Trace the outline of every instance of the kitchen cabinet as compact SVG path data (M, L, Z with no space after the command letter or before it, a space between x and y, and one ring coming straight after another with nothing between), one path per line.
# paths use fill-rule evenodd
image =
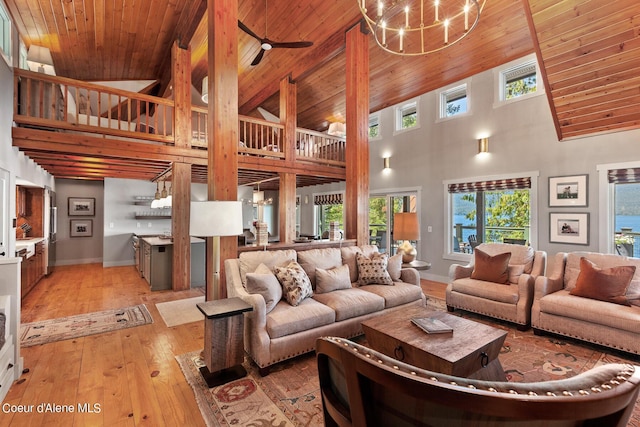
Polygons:
M37 284L45 274L45 268L46 264L45 259L45 241L41 241L35 244L35 250L32 256L28 256L26 250L21 251L17 254L22 257L21 270L21 297L24 298Z
M141 274L149 284L152 291L172 289L173 240L160 237L146 237L140 239L140 245L143 252L141 264L142 268ZM205 286L205 245L203 239L195 238L191 238L191 287Z

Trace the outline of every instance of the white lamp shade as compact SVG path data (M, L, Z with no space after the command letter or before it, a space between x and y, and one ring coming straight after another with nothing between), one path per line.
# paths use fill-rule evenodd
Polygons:
M200 237L227 236L236 236L243 233L242 214L242 202L238 201L203 201L201 202L191 202L190 215L190 235Z
M332 122L330 125L327 133L330 135L342 137L346 135L346 127L344 123L338 122Z
M42 65L53 65L52 57L50 51L47 47L31 45L28 51L27 60Z
M254 191L253 194L253 203L255 204L264 201L264 191Z

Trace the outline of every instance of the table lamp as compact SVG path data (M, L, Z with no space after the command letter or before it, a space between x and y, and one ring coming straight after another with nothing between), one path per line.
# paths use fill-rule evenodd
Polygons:
M420 240L420 231L418 222L417 213L402 212L404 213L394 213L393 234L394 240L405 240L398 248L398 252L403 252L403 263L408 263L415 260L417 252L410 241Z
M238 201L200 201L198 202L191 202L190 209L190 228L189 232L190 236L201 237L213 237L213 289L206 289L206 300L215 300L220 299L219 291L220 271L220 236L236 236L243 233L242 214L242 202ZM208 280L210 272L207 272ZM206 280L207 286L210 281Z

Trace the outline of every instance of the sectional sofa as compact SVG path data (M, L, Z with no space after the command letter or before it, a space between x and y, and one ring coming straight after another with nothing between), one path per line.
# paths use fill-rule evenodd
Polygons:
M411 306L425 306L426 300L421 288L418 271L412 268L402 268L401 254L388 258L385 266L388 277L381 277L381 281L368 268L368 260L386 258L377 254L378 247L371 245L336 248L311 249L302 251L286 250L242 252L237 259L225 259L226 284L228 297L240 297L253 307L253 311L245 313L244 332L244 343L246 352L257 365L263 375L268 374L270 365L315 350L316 339L323 336L353 337L362 334L361 322L365 320L392 310L401 310ZM302 268L311 285L311 296L300 292L287 294L288 284L284 289L284 298L281 293L282 277L301 276L297 266ZM294 300L294 305L288 300L291 296Z

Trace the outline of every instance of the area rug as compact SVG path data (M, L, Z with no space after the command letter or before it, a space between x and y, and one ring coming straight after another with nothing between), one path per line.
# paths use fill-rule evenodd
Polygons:
M83 314L60 318L22 324L20 334L21 346L26 347L101 333L148 324L154 321L145 305L137 305L129 307Z
M205 296L200 296L191 298L183 299L160 303L156 303L156 307L167 327L171 327L183 324L204 320L204 314L197 308L196 304L205 301Z
M313 353L301 356L275 365L268 376L260 377L256 367L246 361L244 365L248 371L248 377L209 390L198 369L203 365L199 351L175 356L188 382L193 389L204 420L209 427L237 425L250 426L323 426L322 406L315 357ZM604 363L629 363L640 364L640 360L634 359L630 355L612 354L601 348L552 336L535 336L531 330L523 332L510 325L456 310L455 314L506 330L508 334L499 357L509 382L536 382L567 378ZM627 426L640 427L640 403L638 403ZM445 307L444 302L430 298L429 307ZM365 338L359 337L356 341L366 345Z

